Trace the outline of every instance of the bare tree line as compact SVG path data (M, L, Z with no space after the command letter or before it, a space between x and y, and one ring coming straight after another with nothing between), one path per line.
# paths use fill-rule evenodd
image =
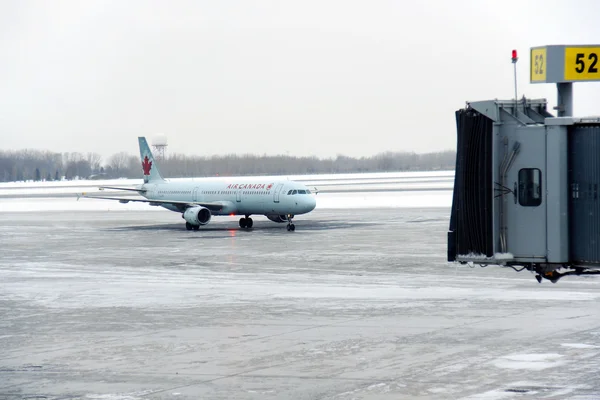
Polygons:
M385 172L404 171L451 170L455 165L456 152L451 150L421 154L410 152L387 152L368 157L356 158L340 155L334 158L298 157L283 155L272 156L251 154L214 156L207 157L172 154L160 161L161 173L166 177L239 176L248 175L291 175L333 173ZM141 178L141 167L139 157L123 152L113 154L103 165L101 156L96 153L55 153L47 151L29 150L0 151L0 182L35 180L52 180L98 178Z

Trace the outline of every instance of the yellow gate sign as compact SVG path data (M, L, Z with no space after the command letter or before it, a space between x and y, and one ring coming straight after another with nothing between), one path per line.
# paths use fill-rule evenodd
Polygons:
M546 66L547 54L546 47L542 47L540 48L532 48L530 56L531 56L531 67L530 78L531 82L546 82Z
M594 47L566 46L565 51L564 77L568 81L575 81L584 80L588 81L593 80L600 80L600 47Z
M530 48L530 83L562 83L588 81L600 81L600 44L591 44L589 45L550 45Z

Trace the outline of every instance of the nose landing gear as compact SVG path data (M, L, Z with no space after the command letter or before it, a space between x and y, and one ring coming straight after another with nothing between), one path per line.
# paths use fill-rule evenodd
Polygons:
M295 231L295 226L293 223L293 217L295 217L291 214L288 214L287 217L288 222L287 229L289 231Z

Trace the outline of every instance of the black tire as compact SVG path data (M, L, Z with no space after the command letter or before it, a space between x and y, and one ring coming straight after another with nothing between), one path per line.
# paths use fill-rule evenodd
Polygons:
M293 224L290 225L290 230L293 231L295 231L295 225Z
M246 229L247 223L246 218L240 218L239 223L240 228L244 229L245 227Z
M191 231L193 227L189 222L186 222L186 230Z
M199 225L193 225L193 229L194 231L198 231L200 227Z
M251 229L253 225L253 221L252 218L247 218L246 221L246 228L250 229L250 227Z

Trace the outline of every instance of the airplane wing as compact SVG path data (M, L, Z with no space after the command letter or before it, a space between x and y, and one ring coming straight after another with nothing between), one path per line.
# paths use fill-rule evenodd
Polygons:
M184 209L195 206L201 206L206 208L212 211L218 211L223 210L224 204L217 202L209 203L211 202L193 202L170 200L160 200L138 199L131 199L115 197L95 196L90 196L83 193L80 195L78 195L78 201L80 197L96 199L115 200L125 204L129 202L140 202L147 203L151 205L158 206L165 204L180 206Z
M98 190L110 189L128 191L133 191L135 192L144 193L148 191L145 189L136 189L132 188L116 187L106 186L102 186L98 188L100 189Z

